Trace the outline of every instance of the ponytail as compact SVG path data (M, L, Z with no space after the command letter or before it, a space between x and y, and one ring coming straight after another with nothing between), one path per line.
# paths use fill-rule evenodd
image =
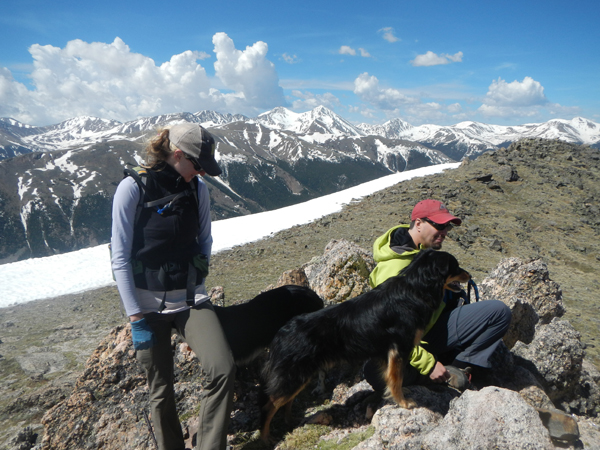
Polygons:
M162 129L148 144L146 147L146 155L144 167L149 168L165 162L173 151L169 138L169 129Z

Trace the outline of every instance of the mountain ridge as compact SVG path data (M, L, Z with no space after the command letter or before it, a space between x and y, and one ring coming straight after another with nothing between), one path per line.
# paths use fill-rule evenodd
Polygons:
M9 118L0 119L0 150L6 158L0 160L0 264L28 258L71 251L109 241L112 196L126 166L141 164L144 142L153 136L157 127L185 121L204 124L215 137L217 158L224 171L219 181L206 177L211 193L213 220L279 208L351 187L393 173L441 163L451 163L499 149L526 132L536 136L560 136L564 142L600 139L600 126L584 118L515 127L502 127L465 121L452 128L428 125L415 127L399 119L392 119L382 126L353 125L325 107L321 106L304 113L296 113L284 108L277 108L252 119L242 116L208 111L172 114L142 118L125 123L86 116L75 118L48 127L32 127Z
M282 131L289 131L302 136L308 141L332 139L338 137L362 137L373 135L417 142L440 150L449 146L466 148L462 156L475 157L485 151L507 146L511 142L524 138L559 139L569 143L600 146L600 124L581 117L569 120L553 119L544 123L534 123L512 126L502 126L470 121L460 122L449 127L430 124L414 126L397 117L382 124L374 125L363 123L354 125L324 106L319 106L301 114L279 106L252 119L242 115L203 110L192 114L186 112L139 118L123 123L118 121L85 116L69 119L58 124L40 127L31 126L9 118L0 118L0 160L31 151L47 151L89 146L94 143L123 139L137 140L140 134L152 131L156 128L183 121L198 123L208 128L220 127L233 122L260 123L267 128Z

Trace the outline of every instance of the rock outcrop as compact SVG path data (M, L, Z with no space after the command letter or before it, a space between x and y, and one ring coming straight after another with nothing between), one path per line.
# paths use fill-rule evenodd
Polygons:
M376 265L371 254L355 244L346 240L332 240L325 248L323 256L315 258L303 266L310 287L328 304L335 304L360 295L370 289L368 282L368 276Z
M558 284L550 280L547 265L539 259L523 263L519 258L509 258L502 261L479 286L482 299L499 299L509 306L513 314L513 319L510 327L503 340L510 349L518 341L530 344L535 333L535 327L538 323L547 324L554 318L563 316L565 310L562 300L562 292Z
M466 391L459 397L451 401L449 411L442 417L425 408L410 410L387 406L378 411L373 418L374 427L385 431L376 433L372 438L356 447L356 450L389 448L398 449L444 449L463 450L479 448L518 449L530 449L549 450L554 448L547 429L543 425L536 410L525 402L519 394L509 390L496 387L487 387L479 391Z
M363 433L355 449L440 449L507 449L600 448L600 433L598 417L600 413L600 372L588 362L578 334L562 316L564 312L558 285L551 280L542 261L524 261L513 258L501 262L497 269L481 284L482 298L495 298L505 301L512 309L515 323L506 345L501 345L494 356L496 365L493 376L476 384L481 389L462 392L443 386L409 386L406 395L417 402L418 408L406 410L376 396L361 376L359 367L346 367L331 371L325 379L330 394L325 398L311 394L309 389L299 397L295 409L306 415L296 421L323 430L321 439L341 441L356 433ZM90 358L71 395L48 411L44 417L45 435L39 449L101 448L107 450L126 448L130 450L153 448L152 436L147 419L147 390L143 373L135 360L127 325L113 330L102 342ZM358 295L368 289L367 278L373 262L368 252L348 241L335 241L328 245L323 256L302 267L306 280L299 271L290 274L282 280L295 279L312 287L331 303ZM180 418L191 447L197 422L195 416L201 391L202 371L193 353L174 336L172 341L176 364L176 393ZM237 449L243 447L258 427L259 411L257 401L258 366L239 370L232 418L230 442ZM274 423L274 435L285 438L278 425ZM527 312L528 320L519 320Z

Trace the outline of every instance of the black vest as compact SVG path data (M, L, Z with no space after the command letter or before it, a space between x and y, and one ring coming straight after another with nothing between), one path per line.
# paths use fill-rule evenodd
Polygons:
M200 246L197 241L199 226L197 195L197 177L188 184L172 166L166 165L147 170L145 186L141 189L144 204L175 194L183 194L158 206L142 207L134 226L134 235L132 253L135 286L139 288L157 291L167 291L186 288L188 281L188 270L195 257L200 255ZM200 284L206 275L196 272L196 284Z

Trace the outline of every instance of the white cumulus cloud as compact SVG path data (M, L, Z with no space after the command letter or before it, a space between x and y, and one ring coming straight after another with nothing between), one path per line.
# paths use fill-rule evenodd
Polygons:
M297 99L292 102L292 110L302 111L311 110L321 105L331 109L333 109L341 106L341 103L338 97L333 94L328 92L321 94L315 94L311 92L303 92L299 90L293 90L292 95L297 98Z
M357 77L354 82L354 92L360 99L369 103L376 107L385 110L392 110L402 105L414 103L414 99L403 94L399 90L391 88L382 88L377 78L365 72Z
M225 33L217 33L213 38L216 56L215 68L217 78L229 92L223 93L212 87L212 83L200 61L210 57L208 53L190 50L172 56L170 60L158 65L150 57L134 52L118 37L111 43L88 43L81 40L69 41L64 48L35 44L29 48L34 63L30 76L33 89L28 89L25 85L14 80L8 68L0 68L0 116L9 116L29 124L46 125L81 115L88 115L125 121L144 116L183 111L194 112L204 109L225 110L229 112L251 113L284 104L283 93L273 64L266 59L267 44L258 42L242 51L236 49Z
M528 117L532 117L539 113L541 107L550 105L545 95L543 86L537 81L530 77L526 77L521 81L515 81L508 83L500 78L493 80L483 101L478 111L485 116L492 117L511 117L515 116Z
M444 54L438 55L431 51L429 51L422 55L418 55L414 60L410 61L413 66L427 66L442 65L449 64L453 62L462 62L463 53L458 51L455 55Z
M344 45L340 47L340 48L338 51L339 54L355 56L356 54L356 50L348 46Z
M484 102L485 104L501 106L525 106L540 105L546 103L547 99L544 93L544 89L541 84L530 77L525 77L522 82L516 80L510 83L508 83L500 78L492 82L488 89Z
M267 44L261 41L256 42L253 46L247 46L245 51L235 49L234 41L221 31L213 36L214 51L217 59L214 65L217 77L224 83L226 87L236 92L236 96L242 94L245 101L254 108L269 108L284 104L283 91L279 85L279 79L273 63L266 59L268 48Z
M391 27L385 27L377 31L381 34L382 34L383 39L391 43L393 43L399 41L400 39L396 37L394 33L395 33L393 28Z

